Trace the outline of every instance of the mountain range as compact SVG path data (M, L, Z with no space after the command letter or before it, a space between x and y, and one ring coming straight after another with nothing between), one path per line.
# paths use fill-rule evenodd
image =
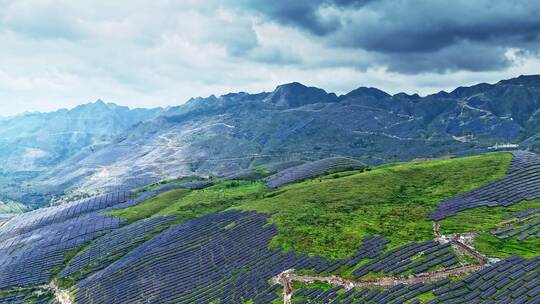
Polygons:
M120 188L129 189L156 181L191 175L208 176L225 174L266 163L288 160L314 160L332 156L347 156L372 165L426 158L469 154L491 150L496 144L511 144L527 150L540 152L540 75L528 75L489 84L484 83L426 96L402 93L392 95L375 88L361 87L343 95L329 93L322 89L295 83L280 85L272 92L250 94L245 92L191 99L182 105L165 109L129 109L100 101L70 110L62 110L52 113L35 113L0 119L0 200L23 202L34 207L45 205L55 196L102 192Z

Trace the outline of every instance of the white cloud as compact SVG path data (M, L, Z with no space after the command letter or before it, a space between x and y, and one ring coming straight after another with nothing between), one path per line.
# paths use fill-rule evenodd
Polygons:
M226 6L217 0L205 1L203 6L200 1L144 1L140 0L98 1L0 0L0 115L10 115L25 111L48 111L63 107L71 107L101 98L105 100L135 107L178 105L193 96L205 96L237 91L255 92L272 90L277 84L298 81L342 94L359 86L375 86L393 93L401 91L428 93L461 85L512 77L526 73L537 73L540 66L537 57L517 50L507 52L514 65L500 71L403 74L388 71L380 54L356 48L337 47L302 30L273 22L240 7ZM320 13L330 15L335 13L329 10Z

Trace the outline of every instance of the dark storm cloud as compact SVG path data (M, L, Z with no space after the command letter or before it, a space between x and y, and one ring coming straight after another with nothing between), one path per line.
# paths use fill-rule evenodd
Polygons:
M408 72L455 70L463 69L473 71L500 69L511 64L504 55L509 48L515 48L532 53L536 53L540 45L540 1L534 0L466 0L445 1L437 0L388 0L356 1L352 0L290 1L272 0L242 2L272 21L288 26L292 26L318 37L328 45L333 46L368 50L386 61L390 69Z
M385 54L381 56L381 62L385 62L390 70L409 74L413 74L419 71L430 71L439 73L443 73L447 71L458 71L463 70L479 72L482 71L492 71L507 68L511 63L505 55L506 49L495 46L483 45L466 42L461 42L439 50L427 53L425 52L406 52L398 54Z
M310 32L317 35L325 35L337 30L342 26L339 19L334 17L326 18L318 14L318 9L324 7L355 8L375 0L307 0L285 1L247 0L240 0L241 4L251 8L281 23L297 26Z
M337 42L345 45L361 47L370 50L385 52L432 52L463 41L492 44L497 46L504 45L510 46L533 41L538 41L540 30L540 1L500 1L496 0L486 1L479 0L473 1L455 1L417 0L415 1L380 1L351 15L339 30Z

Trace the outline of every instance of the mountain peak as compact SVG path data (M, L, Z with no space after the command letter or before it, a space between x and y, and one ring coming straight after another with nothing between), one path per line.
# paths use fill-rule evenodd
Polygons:
M93 104L97 106L104 106L110 109L123 108L127 108L126 106L122 106L115 104L117 103L110 102L106 102L101 99L97 99Z
M336 102L337 96L333 93L328 93L324 90L319 88L306 86L298 82L293 82L277 86L275 90L266 98L266 101L280 106L293 107L297 107L309 104L318 103Z
M521 75L515 78L504 80L499 81L498 84L507 85L524 85L529 86L540 87L540 75L538 74L535 74L531 75Z
M417 93L412 94L408 94L403 92L401 92L396 94L392 97L404 99L413 100L421 99L422 97Z
M450 93L453 96L461 98L485 92L489 90L498 85L515 85L519 86L540 87L540 75L522 75L515 78L508 79L506 80L502 80L495 84L482 83L470 86L464 87L459 87L454 90Z
M462 98L463 97L471 96L480 93L484 92L490 89L493 85L486 83L482 83L471 86L465 87L462 86L455 89L450 93L453 96Z
M276 90L296 90L305 89L309 88L309 87L299 82L289 82L291 83L287 83L279 85L276 88Z
M349 98L362 97L373 97L377 99L387 98L388 97L392 97L389 94L379 89L372 87L360 87L346 94L345 97Z
M108 103L104 102L102 99L98 99L94 102L80 105L72 109L74 110L71 111L79 112L83 111L85 112L106 111L113 110L117 109L121 107L113 103Z

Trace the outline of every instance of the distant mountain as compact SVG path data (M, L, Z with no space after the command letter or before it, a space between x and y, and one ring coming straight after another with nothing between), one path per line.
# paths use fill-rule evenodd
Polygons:
M160 109L131 109L99 100L95 102L79 106L70 110L64 109L49 113L31 113L0 119L0 180L4 188L10 186L16 189L21 187L20 182L28 180L39 175L85 149L90 151L99 147L110 144L112 140L135 124L155 117L164 110ZM12 198L19 199L16 194Z
M336 155L351 157L372 165L381 163L487 151L489 147L499 143L517 144L523 149L540 151L540 75L533 75L504 80L494 84L481 84L469 87L460 87L451 92L441 92L424 97L402 93L392 96L378 89L362 87L340 96L298 83L280 85L272 92L252 94L242 92L189 100L186 104L171 108L163 112L151 112L148 117L157 116L139 123L131 128L120 128L118 133L111 132L104 143L86 149L65 145L65 149L76 152L68 159L58 162L29 180L36 193L57 190L103 191L115 187L128 188L154 181L184 175L219 175L263 163L294 159L313 160ZM41 151L26 151L31 155L40 155ZM90 147L89 139L83 146Z
M322 89L311 87L307 87L299 83L296 82L278 86L275 90L266 97L263 101L282 107L289 108L298 107L310 104L319 103L328 103L337 101L337 96L333 93L328 93Z

